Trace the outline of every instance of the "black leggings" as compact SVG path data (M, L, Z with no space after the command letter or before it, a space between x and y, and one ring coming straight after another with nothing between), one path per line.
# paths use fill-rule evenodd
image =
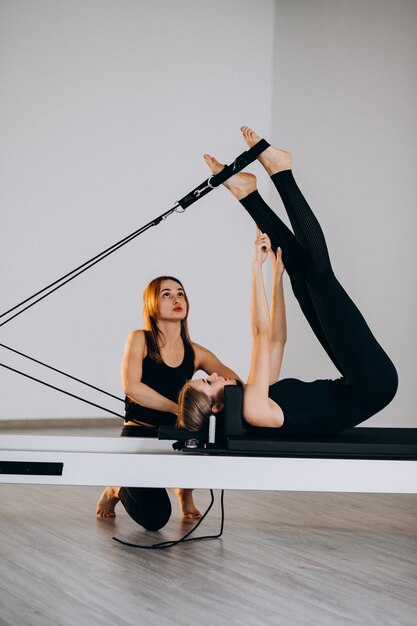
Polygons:
M294 232L290 230L266 204L257 191L240 201L262 231L269 235L273 249L281 246L283 253L283 261L291 282L293 291L310 326L328 355L343 377L338 386L343 392L337 396L344 405L344 414L352 414L347 421L351 427L377 412L389 403L396 393L398 382L396 370L389 358L376 340L360 312L337 280L332 269L325 239L321 227L295 181L291 171L287 170L276 174L271 177L282 199Z
M147 530L157 531L166 525L170 518L172 510L170 500L166 489L162 488L122 487L119 492L119 497L125 509L132 519ZM126 426L122 429L121 436L136 437L144 436L141 434L142 428L135 426Z

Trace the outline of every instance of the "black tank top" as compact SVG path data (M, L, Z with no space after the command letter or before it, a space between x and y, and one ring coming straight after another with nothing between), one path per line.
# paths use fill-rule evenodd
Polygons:
M142 366L142 375L141 382L147 385L163 396L177 403L178 395L184 384L191 379L194 373L194 355L188 346L184 342L184 357L182 363L177 367L171 367L162 362L160 363L154 360L148 355L143 359ZM161 425L175 425L176 415L167 412L163 412L141 406L125 397L125 420L130 421L137 420L157 427Z
M342 377L336 380L324 379L307 382L291 378L279 380L269 387L268 396L280 406L284 415L284 424L280 429L271 429L277 431L277 437L284 436L306 436L311 434L329 432L336 430L343 430L344 418L344 405L341 394L343 383ZM271 430L247 425L247 430L252 431Z

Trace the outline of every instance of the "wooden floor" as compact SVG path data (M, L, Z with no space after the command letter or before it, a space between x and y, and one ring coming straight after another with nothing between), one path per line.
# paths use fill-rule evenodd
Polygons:
M159 533L147 533L136 526L118 504L116 520L95 519L95 505L101 489L92 487L1 485L0 602L0 626L88 626L92 625L145 626L197 625L290 626L384 625L397 626L417 624L417 497L408 495L325 494L260 492L225 492L226 523L223 539L178 546L165 551L136 550L112 542L113 534L128 541L148 543L179 537L191 526L180 521L178 507L173 500L174 514L168 526ZM216 533L220 523L219 494L217 504L200 534ZM198 490L194 497L201 510L208 505L209 495ZM116 435L119 429L83 430L88 435ZM64 434L83 434L78 429Z

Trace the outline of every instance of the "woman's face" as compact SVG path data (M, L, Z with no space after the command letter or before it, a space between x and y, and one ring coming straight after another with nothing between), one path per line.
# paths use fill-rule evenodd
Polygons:
M158 320L163 321L180 321L186 318L187 314L187 304L183 287L178 283L169 279L161 281L160 291L158 297Z
M219 376L216 372L207 377L202 379L197 379L190 381L190 385L194 388L205 393L213 403L222 403L224 399L224 389L225 385L237 385L236 380L232 378L226 378Z

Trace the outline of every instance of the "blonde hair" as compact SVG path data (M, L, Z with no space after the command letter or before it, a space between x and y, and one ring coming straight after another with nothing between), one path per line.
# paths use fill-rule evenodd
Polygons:
M158 313L159 297L162 282L166 280L171 280L177 283L184 292L185 301L187 306L187 310L185 318L181 322L181 335L186 349L190 351L194 360L195 355L189 334L187 320L190 307L186 292L181 282L176 277L163 275L155 278L148 284L143 293L143 314L146 340L147 352L150 357L157 362L162 362L159 346L164 338L162 331L158 328Z
M212 411L212 402L208 396L202 391L196 389L187 382L183 387L178 398L178 416L176 422L176 427L179 428L194 431L200 430L205 424Z

